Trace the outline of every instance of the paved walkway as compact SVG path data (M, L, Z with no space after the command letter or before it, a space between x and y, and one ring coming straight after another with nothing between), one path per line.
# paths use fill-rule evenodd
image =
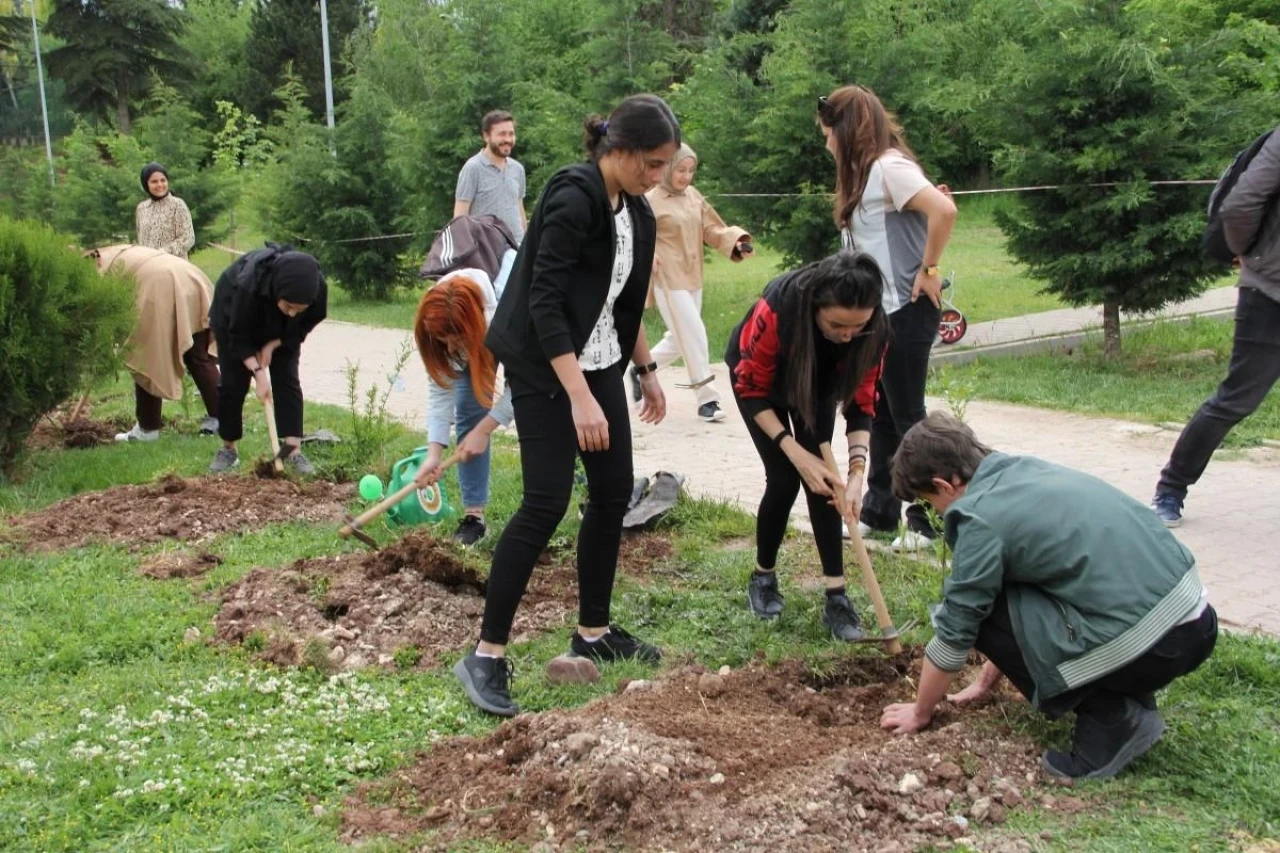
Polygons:
M1241 629L1258 629L1280 636L1280 491L1273 486L1280 474L1280 451L1250 451L1245 459L1214 462L1194 491L1187 518L1177 534L1197 556L1211 598L1226 623ZM969 406L965 417L985 443L1007 452L1032 454L1098 475L1145 503L1177 434L1149 426L1038 409L974 401ZM666 422L654 428L634 420L637 474L668 470L685 475L688 489L695 495L732 501L754 511L764 476L741 419L730 403L728 421L710 425L697 420L693 393L674 387L684 376L673 368L660 375L670 408ZM386 387L397 350L409 333L327 321L314 332L303 351L302 380L308 399L345 406L347 402L346 361L359 359L361 391L374 381ZM389 398L388 409L407 423L422 425L427 391L425 373L414 355ZM804 521L804 500L797 500L797 521ZM723 364L716 366L720 388L725 391ZM844 458L843 437L838 437L836 458Z
M935 347L934 356L982 348L1006 347L1024 342L1067 335L1089 329L1100 329L1102 325L1102 309L1098 306L1066 308L1009 318L970 324L963 339L953 346L939 345ZM1168 318L1231 312L1236 304L1237 290L1234 286L1213 289L1196 298L1169 307L1146 318ZM958 308L964 309L963 286L954 296ZM1122 314L1122 323L1144 319L1141 315Z

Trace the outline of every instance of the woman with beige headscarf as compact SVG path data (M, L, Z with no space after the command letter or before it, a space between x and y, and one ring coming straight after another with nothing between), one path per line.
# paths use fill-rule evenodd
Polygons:
M703 277L703 244L710 246L737 263L752 252L750 235L742 228L727 225L697 189L691 186L698 162L695 152L687 145L682 145L671 162L661 184L645 194L657 219L657 240L647 306L656 305L667 327L665 336L651 351L652 358L661 368L683 357L689 378L689 386L697 392L699 418L709 423L725 419L718 392L712 384L707 334L701 316ZM633 397L638 401L638 379L631 373Z
M126 363L134 378L136 424L128 432L117 434L116 441L154 441L160 436L162 399L176 400L182 397L184 367L191 374L207 412L201 423L200 434L211 435L217 432L219 370L210 350L209 312L213 286L198 266L161 250L133 245L116 245L98 249L93 253L100 273L110 269L128 275L135 283L138 323L125 347Z

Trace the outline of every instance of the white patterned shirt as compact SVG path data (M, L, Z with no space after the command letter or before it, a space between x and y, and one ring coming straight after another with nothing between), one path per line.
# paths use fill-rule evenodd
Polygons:
M601 313L579 359L580 368L585 371L603 370L617 364L623 357L613 315L614 304L625 286L632 270L634 237L631 215L624 201L621 210L615 214L615 255L608 295Z

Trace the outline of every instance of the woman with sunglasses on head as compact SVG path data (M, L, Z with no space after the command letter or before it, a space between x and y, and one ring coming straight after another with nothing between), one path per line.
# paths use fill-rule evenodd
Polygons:
M930 352L939 328L942 281L938 267L956 218L956 207L948 195L929 181L907 143L902 128L870 89L850 84L819 100L818 121L837 166L835 220L842 233L842 246L871 254L883 272L882 306L889 319L892 337L876 390L876 409L871 432L868 489L861 511L862 532L898 530L902 503L894 497L891 485L891 461L903 435L926 415L925 392ZM922 507L907 508L907 532L894 541L894 547L905 551L924 547L936 536Z
M508 283L489 328L486 343L505 368L519 434L523 490L522 504L505 528L495 548L478 646L453 667L469 698L479 708L504 717L518 713L509 691L510 668L504 656L514 618L535 564L568 509L574 482L575 457L581 457L587 478L588 498L578 537L579 619L569 644L572 654L599 662L632 659L657 663L661 652L610 622L610 605L625 514L633 486L630 411L622 373L630 361L641 375L643 423L659 423L667 408L641 323L655 246L656 222L644 194L659 182L680 143L680 127L668 104L651 94L628 97L605 120L593 115L584 124L588 162L563 167L549 180L537 204Z
M784 607L774 567L797 493L803 485L826 585L826 599L822 621L836 639L852 641L862 638L861 621L845 594L843 547L837 490L842 489L852 517L856 517L861 498L875 388L889 327L881 302L882 273L873 258L865 253L843 252L775 279L731 335L725 358L732 380L733 394L765 468L766 486L757 514L757 567L748 586L748 606L759 619L775 619ZM838 410L843 414L849 451L847 483L823 461L822 445L831 442Z

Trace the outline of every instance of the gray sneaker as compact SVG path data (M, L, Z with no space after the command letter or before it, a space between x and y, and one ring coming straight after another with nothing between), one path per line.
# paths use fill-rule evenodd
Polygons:
M225 472L235 467L239 464L239 458L236 450L224 446L218 450L208 469L210 473L216 474Z
M202 418L200 425L199 432L200 436L211 436L217 434L219 427L219 422L218 418L210 416L206 416Z
M294 451L284 458L284 464L291 467L296 474L303 476L314 476L317 472L315 467L306 457L300 449Z
M144 430L136 423L129 431L115 435L115 442L152 442L158 440L160 434L160 430Z

